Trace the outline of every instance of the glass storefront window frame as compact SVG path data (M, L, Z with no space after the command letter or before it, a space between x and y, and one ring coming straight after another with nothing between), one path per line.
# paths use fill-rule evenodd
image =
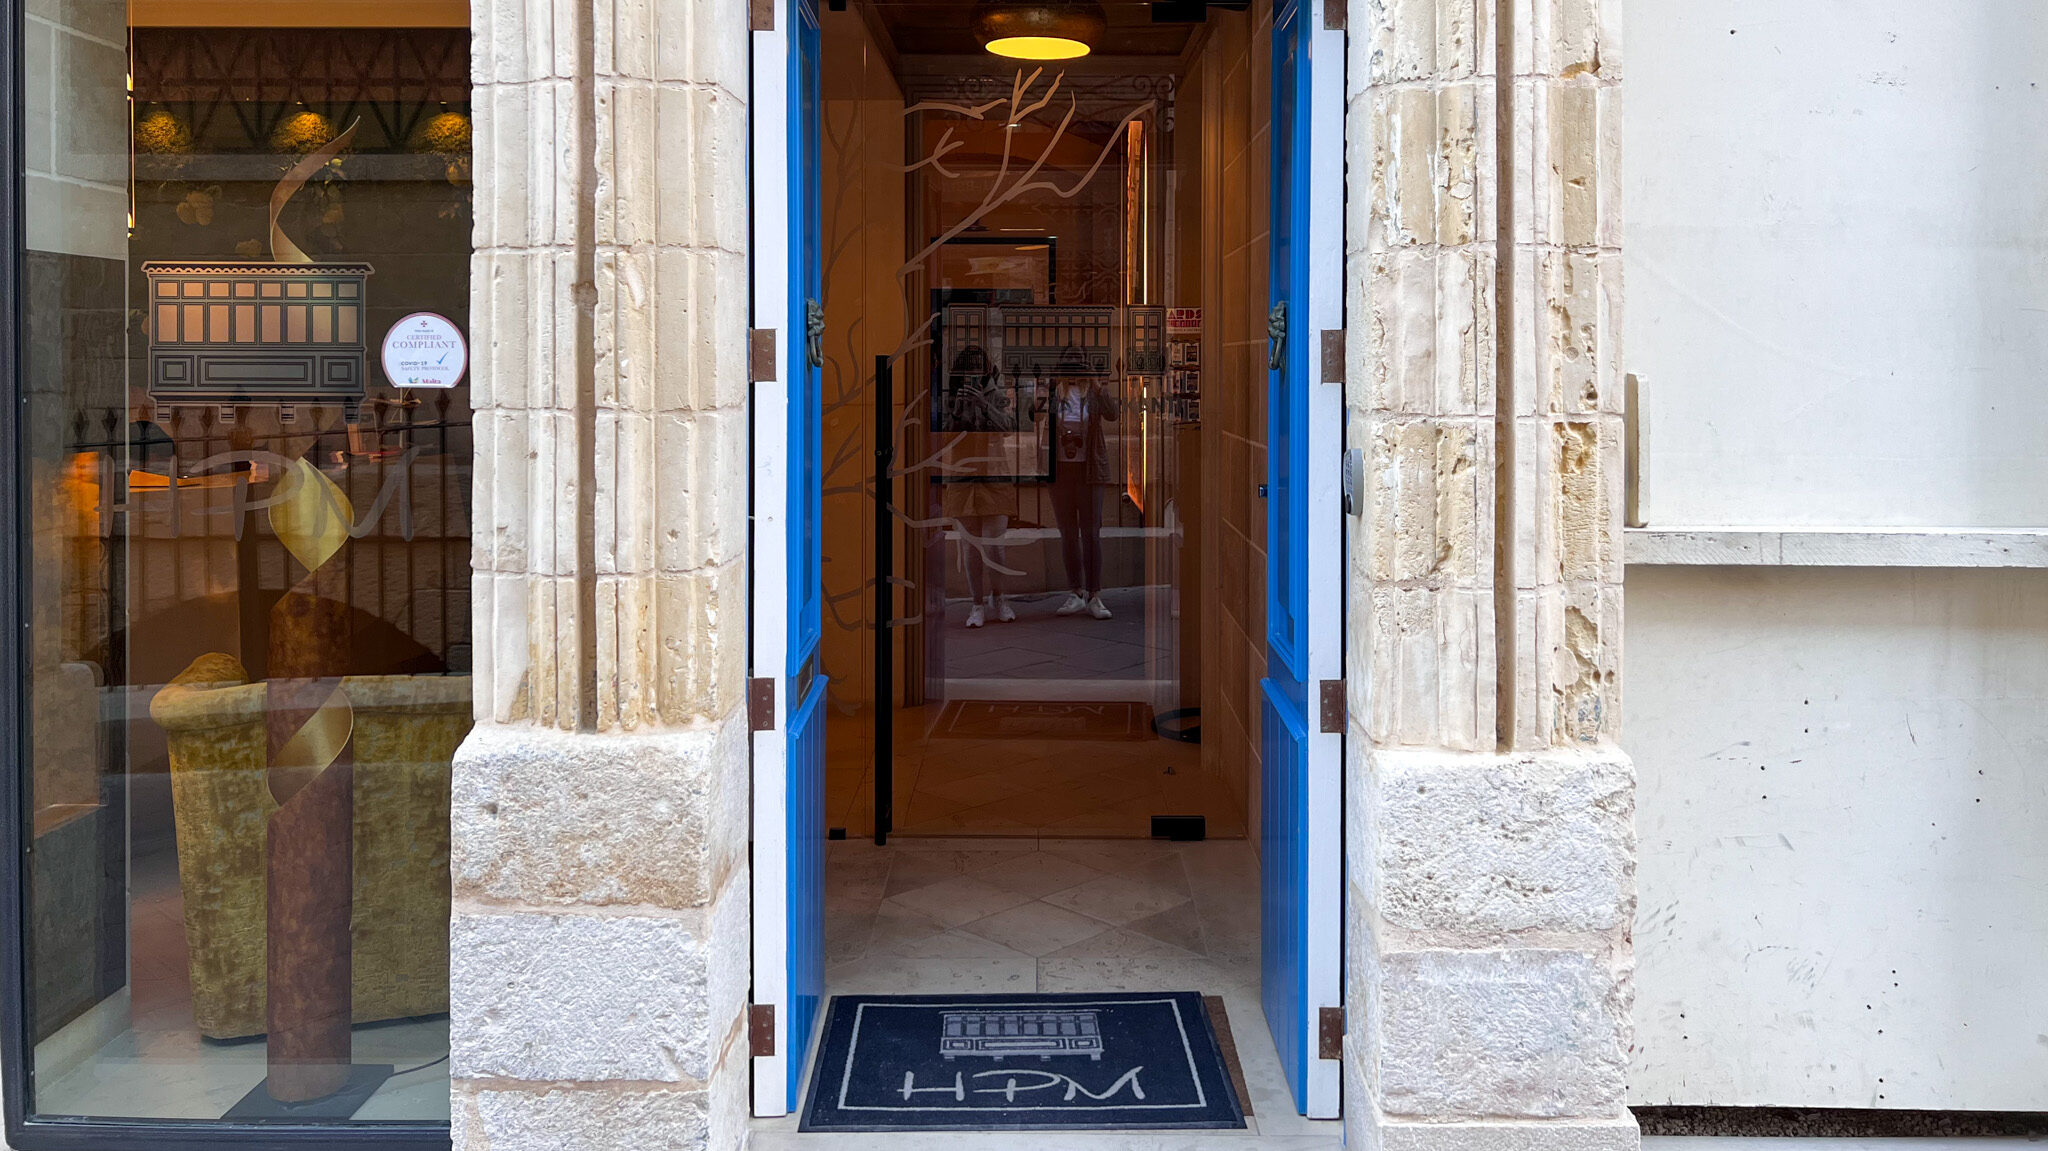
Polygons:
M5 317L4 337L0 337L0 373L7 402L0 404L0 488L0 548L0 665L6 669L0 700L0 838L0 1085L0 1109L8 1145L19 1151L118 1151L127 1147L156 1151L211 1151L222 1147L319 1151L373 1147L395 1151L449 1151L451 1139L449 1123L382 1121L358 1125L182 1120L132 1120L35 1115L32 1109L32 1045L28 1042L30 974L27 947L30 718L27 707L28 677L29 565L21 410L26 398L22 351L25 337L26 181L25 0L5 0L0 24L0 169L8 173L7 194L0 202L0 311Z

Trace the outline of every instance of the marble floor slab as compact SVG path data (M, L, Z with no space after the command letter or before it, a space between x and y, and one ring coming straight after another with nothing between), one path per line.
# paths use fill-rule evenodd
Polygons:
M865 1151L1042 1150L1055 1145L1063 1151L1200 1151L1225 1145L1289 1151L1332 1151L1342 1145L1339 1123L1304 1119L1295 1112L1259 1003L1258 859L1243 839L1176 843L1146 839L924 838L897 836L884 848L861 840L834 841L828 847L828 993L837 994L1190 990L1222 997L1249 1089L1253 1113L1243 1131L998 1133L799 1133L797 1115L754 1122L747 1146L754 1151Z

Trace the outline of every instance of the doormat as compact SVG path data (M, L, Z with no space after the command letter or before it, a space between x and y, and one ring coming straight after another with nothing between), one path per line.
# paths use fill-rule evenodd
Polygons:
M831 1003L800 1131L1196 1129L1243 1129L1245 1114L1201 995L1192 991L1144 993L838 996Z
M1107 741L1153 739L1151 707L1141 702L974 700L950 701L942 711L933 733L936 737L982 739L1010 737Z

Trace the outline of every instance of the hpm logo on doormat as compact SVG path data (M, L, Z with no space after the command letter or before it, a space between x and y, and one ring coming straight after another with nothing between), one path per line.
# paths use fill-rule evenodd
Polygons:
M1200 994L1191 992L1082 995L860 996L835 998L825 1029L802 1126L804 1130L983 1130L1146 1128L1242 1128L1243 1113Z

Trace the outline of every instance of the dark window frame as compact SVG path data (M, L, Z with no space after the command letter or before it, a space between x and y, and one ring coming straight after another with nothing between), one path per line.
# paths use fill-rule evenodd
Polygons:
M7 1142L19 1151L120 1151L126 1147L154 1151L212 1151L225 1147L298 1151L349 1151L370 1146L395 1151L449 1151L452 1137L447 1123L374 1122L353 1126L302 1124L42 1117L29 1112L32 1050L28 1043L27 868L29 730L26 715L28 602L26 512L21 429L26 231L24 0L6 0L0 8L0 169L8 173L7 194L0 206L0 311L5 317L4 337L0 337L0 378L4 378L6 402L0 405L0 489L10 494L0 504L0 666L5 668L0 697L0 968L0 1103Z

